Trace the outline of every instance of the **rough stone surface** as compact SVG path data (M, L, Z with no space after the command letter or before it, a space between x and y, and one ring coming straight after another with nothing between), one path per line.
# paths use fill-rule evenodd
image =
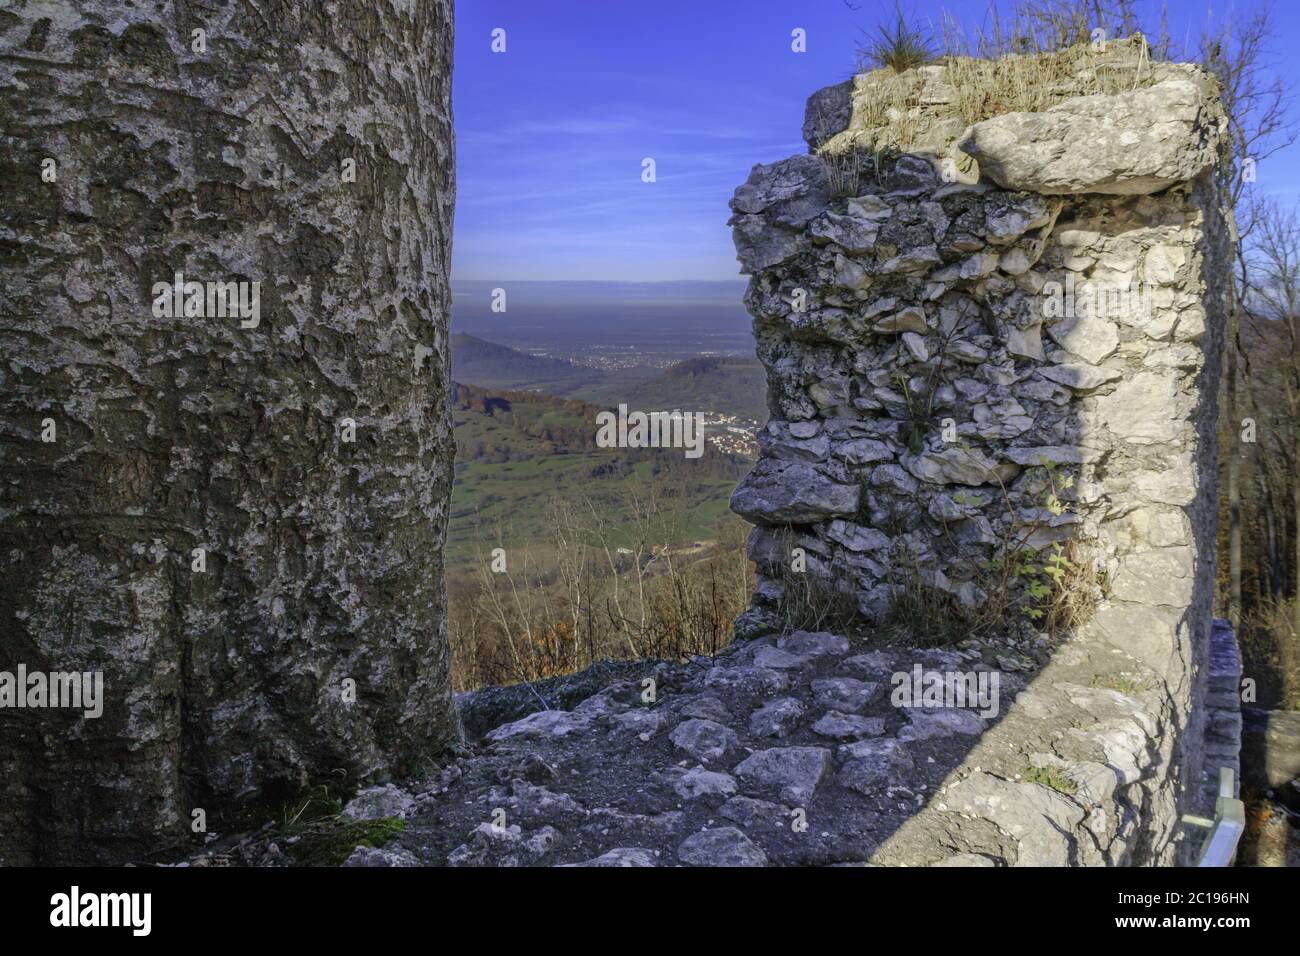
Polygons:
M639 679L652 675L658 662L651 660L632 661L601 661L579 672L528 684L487 687L456 695L456 707L467 739L476 740L502 724L517 720L542 709L566 710L574 707L615 681Z
M761 461L736 490L732 509L754 523L748 550L760 573L754 600L742 623L747 635L780 627L785 606L798 606L801 572L853 603L868 626L888 618L900 592L940 591L958 607L982 608L996 584L984 571L1013 550L1042 563L1059 549L1098 574L1094 612L1078 633L1091 654L1110 646L1140 661L1170 698L1178 734L1153 744L1162 770L1144 817L1146 862L1187 860L1173 839L1179 813L1207 810L1207 772L1225 764L1236 722L1207 706L1217 510L1217 400L1232 241L1213 171L1224 120L1212 79L1195 65L1161 63L1119 94L1062 96L1040 113L1005 113L958 132L942 116L954 103L947 65L862 75L811 100L804 132L824 169L799 156L757 168L737 194L732 221L760 358L768 371L770 419L760 436ZM907 744L984 739L999 725L974 713L918 710L896 736ZM917 108L912 152L881 160L864 147L896 144L897 127L876 108L894 82L911 83ZM815 687L811 730L847 742L859 728L848 716L870 711ZM1079 67L1082 95L1099 69L1134 70L1143 62L1142 40L1133 39ZM894 774L886 762L865 757L836 778L869 789ZM1123 768L1126 782L1147 757L1110 738L1094 761ZM867 171L854 182L828 175L856 145ZM978 160L971 175L939 175L957 145ZM986 797L1000 806L1042 804L1041 795L1015 790ZM1059 861L1071 855L1060 844L1027 848L1030 858ZM995 657L1001 676L1025 667L1021 653ZM793 194L801 199L798 218L767 212ZM789 675L791 660L768 654L763 663ZM753 253L776 243L786 252L777 262ZM1105 789L1103 776L1078 772L1090 787ZM855 679L878 679L869 663ZM1050 805L1043 818L1063 825Z
M680 863L696 866L754 867L767 865L767 856L739 830L732 826L701 831L687 838L678 849L677 854Z
M676 776L673 786L674 791L685 800L693 800L703 797L728 796L736 792L736 781L728 774L696 767L679 774L669 773L669 776Z
M868 718L853 714L845 714L838 711L830 711L814 723L813 730L819 735L838 740L846 740L879 735L884 733L884 721L880 718Z
M4 114L0 206L0 340L6 357L0 394L0 578L0 670L103 671L104 712L97 720L55 710L0 710L0 863L119 863L190 839L191 810L203 807L210 828L257 800L276 801L310 783L380 782L459 737L449 680L441 557L452 473L447 334L454 171L450 89L452 5L444 0L394 5L308 0L262 13L247 4L74 2L9 5L0 14L0 112ZM258 325L243 328L240 317L155 316L153 287L179 274L188 282L260 282ZM207 29L208 51L192 50L191 29ZM41 179L43 158L56 159L56 181ZM40 440L46 418L55 424L54 442ZM355 161L355 181L345 181L344 160Z
M1193 179L1214 165L1220 137L1219 115L1205 104L1213 97L1208 78L1191 68L1173 74L1149 87L1118 94L1073 97L1038 113L1006 113L975 124L964 136L959 147L978 161L980 171L1003 188L1049 194L1100 193L1129 195L1153 193Z
M1088 636L1013 650L1003 642L968 641L949 650L865 645L833 635L796 633L737 642L713 659L658 666L656 702L640 702L638 680L617 681L542 724L522 717L527 733L508 725L427 777L401 785L415 806L405 815L406 829L379 854L359 852L350 865L406 865L515 866L836 865L1121 865L1153 862L1166 853L1177 830L1167 760L1181 720L1156 671L1131 654ZM815 726L817 690L854 674L890 685L914 671L996 668L1014 651L1028 662L1022 670L1003 670L999 715L984 721L970 708L896 707L889 693L871 694L858 717L879 733L858 739L827 738ZM747 673L756 654L778 645L829 648L786 671L786 687L777 693L752 680L720 680L720 674ZM670 737L677 726L712 719L735 735L736 746L707 768L683 753ZM799 703L806 713L778 740L753 731L749 716L783 700ZM630 712L654 714L666 730L646 740L620 732L618 718ZM944 732L914 733L920 724L933 724ZM618 700L634 701L626 712L608 707ZM1030 777L1047 767L1051 777Z
M615 848L593 859L566 865L582 867L653 867L658 865L655 853L651 850L639 848Z
M793 698L782 698L770 702L754 711L750 718L749 727L751 733L760 737L786 737L793 731L806 711L806 706Z
M859 490L855 485L836 481L834 477L801 462L784 462L768 459L766 465L755 468L735 491L731 502L733 511L755 520L796 523L810 522L834 516L852 516L858 508Z
M359 845L342 865L348 867L416 867L421 865L419 860L414 854L400 848L373 848Z
M861 711L879 690L879 685L849 677L836 677L815 681L812 687L815 700L819 705L838 709L845 712L854 713Z
M711 763L720 761L727 753L737 747L738 740L735 734L727 727L710 720L700 719L690 719L678 725L670 734L670 739L678 749L702 763Z
M828 774L831 767L831 753L828 749L812 747L788 747L769 749L753 754L736 767L735 772L743 780L765 792L776 792L784 801L803 806L811 799L817 787Z
M395 817L399 818L405 816L414 806L414 800L406 792L391 784L365 789L358 793L343 809L343 816L359 820L373 820Z

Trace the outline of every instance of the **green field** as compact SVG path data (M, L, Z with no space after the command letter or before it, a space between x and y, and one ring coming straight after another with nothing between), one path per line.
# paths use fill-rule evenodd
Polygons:
M611 547L635 545L628 496L671 496L677 544L716 537L715 524L728 513L728 498L749 464L715 455L692 461L673 451L593 449L548 438L544 435L594 434L582 415L543 407L545 399L539 395L537 401L511 400L508 418L469 408L455 408L453 414L458 448L447 554L448 568L466 567L497 544L498 534L507 547L526 545L544 550L553 533L552 500L557 498L568 503L588 521L603 522Z

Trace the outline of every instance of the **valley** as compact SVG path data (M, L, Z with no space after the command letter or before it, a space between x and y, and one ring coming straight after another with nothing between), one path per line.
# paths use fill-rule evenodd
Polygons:
M447 554L448 570L467 569L495 546L544 548L552 530L555 501L564 501L608 523L617 546L631 545L631 533L619 516L628 499L659 495L675 500L676 524L673 544L685 545L716 540L718 523L730 518L729 495L757 455L756 431L765 419L762 368L756 360L736 357L696 357L659 370L644 365L618 372L594 369L550 356L532 355L463 333L452 336L452 408L457 451ZM597 414L620 403L646 411L679 409L703 414L706 454L694 460L673 449L596 447Z

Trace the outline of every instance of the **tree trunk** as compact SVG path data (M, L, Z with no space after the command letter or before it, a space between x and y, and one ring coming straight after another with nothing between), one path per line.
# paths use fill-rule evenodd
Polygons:
M437 752L460 736L450 690L442 555L452 471L447 333L454 178L450 98L451 0L376 5L368 0L275 0L217 5L70 0L0 10L0 181L0 339L7 362L0 374L0 670L103 672L103 716L72 709L0 709L0 863L108 862L140 857L189 838L201 815L210 829L231 812L323 781L334 788L402 772L417 755ZM167 289L178 273L189 283L244 282L246 310L222 316L223 290Z
M1268 571L1268 599L1275 604L1283 594L1283 582L1280 565L1281 561L1277 529L1277 520L1271 496L1265 488L1261 501L1264 513L1266 538L1266 556ZM1265 480L1262 485L1268 485Z

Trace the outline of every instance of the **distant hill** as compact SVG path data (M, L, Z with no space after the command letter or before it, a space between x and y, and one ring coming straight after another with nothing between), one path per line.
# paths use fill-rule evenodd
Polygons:
M577 365L565 360L532 355L464 333L455 333L450 336L452 375L457 382L499 389L533 390L562 395L579 388L592 386L604 381L604 374L598 370Z
M650 377L635 382L609 377L605 382L574 391L570 397L612 407L625 402L630 408L645 410L669 410L673 409L717 411L763 422L767 421L766 382L763 366L755 359L726 357L700 357L679 362Z
M767 419L765 374L760 362L751 358L705 356L684 360L662 369L636 367L606 371L577 365L565 360L533 355L464 333L450 335L452 371L456 382L496 391L540 392L611 408L625 402L630 408L651 411L677 408L720 412L763 422Z
M455 308L468 303L478 303L486 307L499 287L509 290L512 311L517 306L541 305L567 307L586 305L622 307L639 304L655 304L680 306L721 305L733 307L741 317L742 330L748 332L750 320L742 304L748 280L743 278L720 280L677 280L650 282L574 280L520 280L516 279L464 280L453 278L451 282Z
M618 534L625 533L627 495L645 496L650 488L681 493L682 540L686 542L711 538L714 522L727 515L730 493L752 463L713 447L700 459L688 459L677 449L608 449L595 446L597 405L532 392L488 389L454 382L450 398L457 449L447 552L448 567L464 568L500 525L516 543L542 544L550 540L550 502L557 497L584 510L591 504Z

